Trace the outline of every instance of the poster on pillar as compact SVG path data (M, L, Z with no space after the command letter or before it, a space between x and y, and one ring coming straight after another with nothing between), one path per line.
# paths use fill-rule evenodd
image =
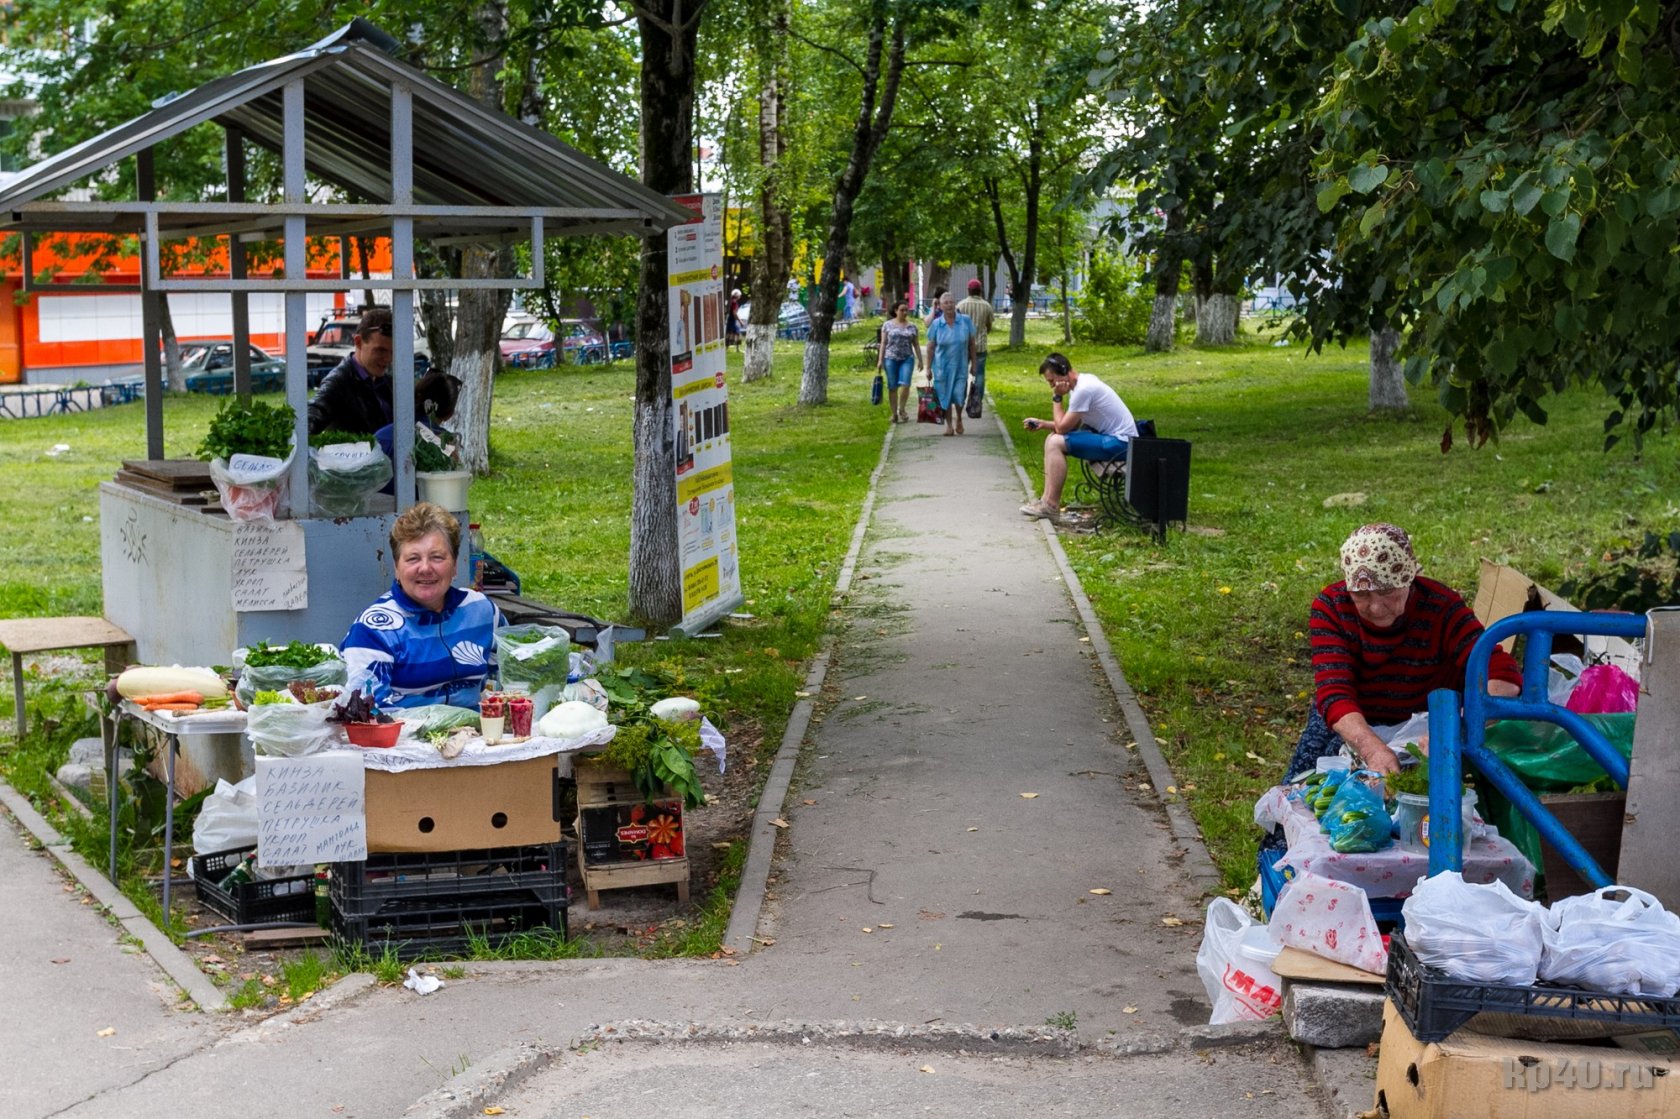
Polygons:
M673 200L693 211L693 220L668 231L670 349L679 549L683 612L679 631L695 633L741 602L734 510L731 445L725 367L721 210L716 195L677 195Z

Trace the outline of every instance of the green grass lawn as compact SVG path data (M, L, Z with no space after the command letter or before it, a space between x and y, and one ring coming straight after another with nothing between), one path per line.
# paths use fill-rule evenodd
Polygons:
M1254 337L1229 350L1147 355L1133 348L1069 346L1076 367L1099 374L1165 435L1192 439L1191 528L1160 547L1132 530L1063 539L1230 887L1253 878L1252 798L1280 773L1306 715L1310 676L1304 629L1311 596L1337 576L1337 545L1361 522L1391 519L1412 531L1426 572L1471 594L1480 557L1511 563L1549 586L1653 528L1674 528L1675 441L1654 434L1639 455L1630 442L1602 452L1605 399L1577 392L1554 401L1546 427L1521 419L1485 449L1439 450L1446 418L1426 391L1414 391L1414 412L1400 419L1367 416L1364 348L1313 356ZM664 662L713 694L736 728L773 746L827 623L831 590L879 447L885 416L867 404L868 372L855 366L856 345L844 335L834 351L829 407L796 407L800 348L783 343L772 381L730 387L743 586L752 620L726 626L720 639L649 644L626 654ZM528 595L567 609L622 618L627 586L632 368L625 366L507 373L497 380L490 478L475 482L474 500L490 549L522 574ZM85 415L9 422L0 428L0 515L13 530L0 539L0 616L100 612L96 484L143 448L143 412L133 405ZM993 352L987 384L1036 483L1041 437L1019 431L1020 417L1046 414L1046 391L1035 367L1059 336L1053 323L1033 321L1025 350ZM169 455L190 454L216 405L213 399L172 396L166 406ZM1360 507L1325 507L1327 497L1362 492Z

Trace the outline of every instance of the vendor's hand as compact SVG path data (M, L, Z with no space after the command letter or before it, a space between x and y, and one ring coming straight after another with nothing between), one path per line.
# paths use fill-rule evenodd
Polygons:
M1395 753L1385 745L1380 744L1360 753L1360 761L1363 768L1382 774L1397 773L1401 770Z
M1023 428L1026 430L1035 430L1046 422L1032 417L1028 417L1023 420Z

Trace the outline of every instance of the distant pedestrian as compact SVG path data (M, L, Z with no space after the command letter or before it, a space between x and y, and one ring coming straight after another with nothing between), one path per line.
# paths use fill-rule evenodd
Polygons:
M940 313L940 302L947 290L944 286L938 286L933 289L932 298L929 307L929 311L926 317L925 324L930 327Z
M740 309L742 301L742 291L738 289L732 289L727 307L726 325L726 347L740 345L743 329L740 319Z
M1027 430L1049 430L1044 451L1044 486L1041 498L1020 507L1027 517L1056 519L1060 512L1060 500L1068 469L1067 457L1100 462L1126 459L1129 442L1139 434L1133 415L1115 391L1093 375L1075 372L1068 359L1059 353L1050 353L1041 364L1039 371L1053 391L1051 420L1028 417L1022 423Z
M856 288L851 280L847 279L843 283L839 293L840 299L840 306L845 320L850 320L856 318Z
M786 297L788 301L798 302L800 300L801 288L797 277L790 276L787 282L787 292Z
M929 325L927 335L927 364L937 402L946 419L946 436L963 434L963 413L969 376L972 372L975 354L975 333L973 321L957 312L955 296L948 291L940 295L939 312Z
M986 368L988 353L988 337L993 325L993 309L990 302L982 295L983 285L979 279L971 279L968 283L968 296L957 305L958 312L970 318L974 323L976 334L976 355L971 393L977 402L984 399ZM971 418L978 418L980 412L977 407L968 411Z
M887 393L892 412L890 423L908 422L907 401L914 373L920 368L919 326L909 315L910 305L902 299L893 308L893 317L884 323L881 330L878 363L878 370L884 370Z

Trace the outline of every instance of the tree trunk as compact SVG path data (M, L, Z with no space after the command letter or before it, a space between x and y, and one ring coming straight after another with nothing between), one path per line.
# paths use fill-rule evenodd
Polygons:
M369 260L368 239L360 235L353 235L350 240L356 251L356 255L359 260L359 269L361 277L366 281L371 279ZM376 302L374 289L367 287L364 291L364 306L371 307Z
M499 357L499 334L505 306L505 293L486 289L462 289L457 293L455 345L448 371L462 382L453 425L460 438L463 467L482 477L489 471L489 431L495 372ZM511 251L475 244L462 249L462 278L486 278L505 275L511 263Z
M1226 346L1235 343L1235 334L1237 301L1235 296L1224 293L1215 292L1198 298L1196 309L1197 344L1207 346Z
M159 312L159 327L163 348L164 382L169 391L186 392L184 370L182 366L179 341L174 326L167 294L157 300Z
M841 270L846 255L856 199L864 187L874 156L890 127L905 60L905 37L903 23L895 20L887 53L886 74L882 80L882 58L886 36L885 16L877 14L870 28L862 94L848 163L837 181L821 276L809 300L810 335L805 348L799 404L810 405L826 403L830 344Z
M1182 230L1185 218L1182 205L1169 212L1166 229L1167 234L1156 260L1155 271L1155 297L1144 346L1148 352L1168 352L1173 348L1176 330L1175 305L1180 284L1181 258L1173 235Z
M1404 411L1411 407L1403 374L1403 367L1396 357L1399 340L1398 331L1391 325L1371 334L1369 372L1369 408L1373 411Z
M674 624L683 616L676 501L675 458L669 340L669 281L666 234L646 238L641 263L637 311L637 372L633 419L633 485L629 569L629 609L633 615L656 627ZM649 188L665 195L693 191L689 154L692 147L695 45L704 4L689 5L680 0L638 0L635 9L642 52L640 87L642 180ZM754 311L767 293L755 293Z
M785 100L788 13L783 4L772 19L773 33L760 45L761 83L759 102L759 133L760 161L765 173L759 190L760 246L752 265L752 302L744 339L743 380L751 383L771 376L778 315L786 285L790 219L781 203L782 175L781 162L786 153Z

